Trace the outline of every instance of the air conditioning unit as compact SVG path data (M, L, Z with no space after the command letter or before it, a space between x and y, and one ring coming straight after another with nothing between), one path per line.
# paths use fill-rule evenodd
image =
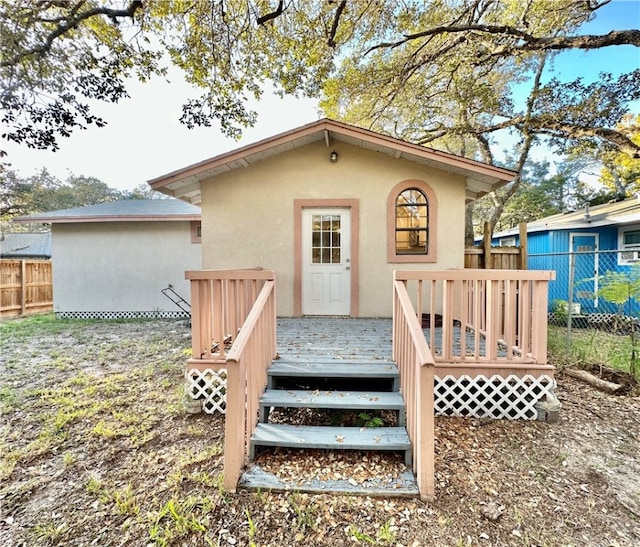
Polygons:
M621 260L625 262L636 262L640 260L640 251L638 250L629 250L625 251L622 251L620 257L621 255Z

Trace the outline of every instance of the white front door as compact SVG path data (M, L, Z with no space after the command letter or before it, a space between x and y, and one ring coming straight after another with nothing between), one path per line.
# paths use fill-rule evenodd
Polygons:
M351 299L350 221L350 210L346 208L324 209L309 208L302 211L302 315L350 315Z

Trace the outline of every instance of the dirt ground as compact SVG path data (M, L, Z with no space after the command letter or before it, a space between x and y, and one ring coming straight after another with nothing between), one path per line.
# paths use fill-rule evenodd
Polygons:
M232 495L221 488L223 419L214 416L185 414L182 407L182 371L191 341L185 324L173 321L123 322L74 322L32 319L3 321L0 333L0 546L66 545L71 546L238 545L275 546L355 545L450 546L479 545L640 546L640 399L637 390L622 396L608 396L577 380L559 375L557 394L563 406L558 423L436 419L436 501L429 503L408 499L240 491ZM376 456L358 457L336 454L329 459L343 474L368 472L387 464ZM277 456L289 475L314 464L314 458Z

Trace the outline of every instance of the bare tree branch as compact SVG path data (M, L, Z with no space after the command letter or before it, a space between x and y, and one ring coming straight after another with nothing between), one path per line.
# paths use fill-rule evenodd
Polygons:
M516 51L540 51L570 49L596 49L609 46L622 45L633 45L640 48L640 30L635 29L623 30L614 30L605 35L588 35L545 37L536 37L513 26L470 24L468 25L444 25L432 28L416 33L404 35L402 39L392 42L383 42L369 48L365 55L377 49L396 48L417 39L439 35L466 33L480 33L494 35L510 36L519 39L518 43L494 49L490 54L494 56L507 56Z
M335 37L339 23L340 18L346 6L346 0L342 0L338 6L335 15L329 35L328 42L329 47L336 47Z
M138 10L143 8L143 4L142 0L133 0L126 9L114 9L106 7L96 7L84 12L77 12L77 10L83 3L82 1L74 7L72 12L75 16L64 18L52 32L48 34L44 42L40 45L24 51L13 57L0 62L0 67L6 67L15 65L25 58L34 55L43 55L50 51L53 44L56 39L75 29L84 21L93 17L103 15L108 17L115 21L120 18L133 17Z
M257 24L262 25L270 20L272 20L278 17L283 13L284 9L284 0L280 0L278 6L275 11L269 13L262 16L257 19Z
M513 181L506 187L505 192L501 195L499 199L495 192L491 192L494 203L494 207L490 219L492 230L495 226L502 215L505 206L508 200L516 193L522 182L522 171L529 156L530 150L535 138L535 133L532 129L531 125L528 123L523 128L523 132L524 138L521 146L517 164L515 168L517 174ZM524 119L528 121L535 107L535 100L537 93L540 88L542 75L546 62L546 55L542 55L534 79L532 89L527 100L527 105Z

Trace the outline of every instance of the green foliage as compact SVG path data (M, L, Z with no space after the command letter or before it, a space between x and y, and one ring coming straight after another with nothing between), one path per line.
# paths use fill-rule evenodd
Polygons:
M595 158L602 166L600 181L618 197L630 196L640 192L640 158L633 158L613 147L602 145L595 150ZM640 116L627 115L623 117L616 128L626 135L636 144L640 145Z
M369 535L359 530L356 526L352 524L347 530L347 536L353 541L359 542L362 541L368 544L375 545L377 540Z
M91 113L89 100L116 102L127 96L125 79L132 76L145 79L165 71L157 64L162 52L155 51L142 39L132 39L137 26L131 17L143 2L131 2L128 9L120 10L101 5L97 2L17 2L2 0L0 7L0 103L3 113L2 120L6 128L3 138L38 148L58 149L57 138L69 135L71 131L91 125L104 126L106 121Z
M565 300L556 299L551 302L550 308L556 323L562 325L567 325L569 307L568 306L568 302Z
M188 126L218 124L223 133L237 138L242 128L254 123L256 114L246 107L248 98L259 98L267 87L280 94L323 96L322 108L327 114L415 141L453 150L470 157L487 157L493 132L507 127L521 134L532 132L562 141L564 136L606 140L612 135L595 130L624 113L626 101L638 98L637 74L627 74L618 79L604 74L595 85L557 79L546 83L530 99L528 109L514 100L514 86L527 83L542 53L574 48L588 49L634 42L633 31L617 31L616 37L575 37L581 25L594 18L607 2L594 4L569 0L533 0L526 2L463 2L452 0L425 3L384 0L373 2L329 2L321 0L278 2L229 0L222 3L155 0L119 2L116 7L96 1L77 3L0 1L0 101L7 130L4 138L36 147L56 149L58 139L90 124L101 126L107 122L91 113L90 100L117 102L127 96L126 78L148 79L166 74L166 63L173 63L197 92L183 107L181 121Z
M9 336L13 338L25 339L37 336L44 336L48 334L56 334L67 330L72 322L68 320L56 319L55 314L43 314L41 315L34 315L21 318L3 320L0 324L0 342L9 338ZM84 324L90 324L90 322Z
M169 499L159 511L153 515L149 532L149 539L159 546L164 547L170 545L176 540L184 538L193 533L204 534L209 527L209 519L208 515L214 507L213 501L207 497L200 499L193 497L188 497L182 500L175 498Z
M552 362L559 367L578 365L597 365L604 364L618 370L628 372L640 382L640 368L638 364L638 352L635 346L635 341L629 336L622 336L603 331L592 329L587 330L581 329L572 329L569 347L567 347L567 332L565 326L549 326L548 351Z
M49 545L50 544L55 544L59 542L67 530L67 526L64 524L56 524L53 520L38 521L30 530L30 536L39 544Z
M382 427L384 424L383 420L378 416L374 416L370 414L365 412L359 413L355 424L359 427L373 428L378 427Z
M0 414L3 414L12 410L16 405L18 398L15 391L12 387L8 386L2 386L0 389Z
M294 493L289 498L289 502L295 513L295 528L303 532L306 530L316 530L318 525L317 510L316 506L310 502L307 496Z
M248 532L249 541L251 546L255 545L254 540L257 533L257 527L255 523L252 518L248 508L245 509L245 514L247 518Z
M618 306L619 313L623 313L624 305L633 300L640 302L640 265L636 264L627 272L621 272L610 270L599 277L599 284L598 295L602 298Z
M113 499L117 512L122 515L138 516L140 511L138 503L131 484L129 484L123 489L118 489L113 492Z
M148 199L159 198L161 194L152 190L148 185L140 185L130 191L121 191L110 187L105 183L93 177L78 176L70 173L64 182L43 169L35 175L24 178L20 177L16 172L6 168L2 174L3 179L0 188L0 194L3 204L1 222L6 223L16 216L27 215L127 199ZM29 226L29 229L43 229L40 225ZM12 229L27 229L22 227L12 226Z
M379 528L376 534L376 538L379 544L386 545L391 545L395 543L397 534L396 532L397 528L391 521L387 521Z
M579 177L586 164L583 160L564 160L556 164L552 172L552 167L548 161L527 161L522 171L519 187L506 202L502 215L494 227L497 232L517 226L520 222L529 222L565 211L579 209L592 202L597 195L596 190L580 181ZM474 227L477 234L482 234L484 220L489 217L495 199L500 200L509 189L500 189L492 196L483 198L476 202L474 209ZM515 159L507 155L506 164L513 164Z

